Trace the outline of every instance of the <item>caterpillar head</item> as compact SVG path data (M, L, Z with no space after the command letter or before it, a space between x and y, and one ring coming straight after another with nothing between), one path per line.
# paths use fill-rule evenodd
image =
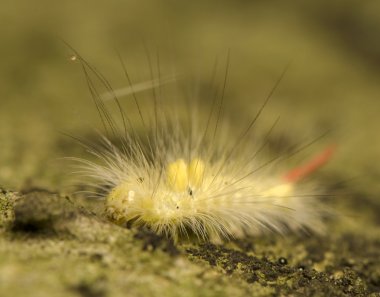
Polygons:
M108 195L106 199L106 215L118 224L123 224L127 222L134 221L143 225L147 225L160 232L160 228L166 226L173 226L183 223L197 211L194 205L194 199L201 194L205 168L204 162L200 159L196 158L187 163L183 158L170 163L166 167L166 173L158 183L153 187L154 191L152 193L152 181L139 179L139 182L131 180L127 180L115 187ZM145 185L150 183L150 187Z

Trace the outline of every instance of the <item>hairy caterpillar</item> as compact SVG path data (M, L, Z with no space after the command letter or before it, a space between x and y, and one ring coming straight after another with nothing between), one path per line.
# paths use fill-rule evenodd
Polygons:
M139 120L144 128L144 133L138 133L117 97L117 91L113 90L105 78L76 53L75 59L79 60L83 68L89 88L107 133L110 137L102 136L102 145L96 146L80 140L87 148L90 153L97 157L99 162L94 162L84 159L75 159L82 164L82 173L91 177L93 186L101 191L96 194L104 199L104 214L115 223L122 225L129 223L136 226L146 226L156 233L165 235L175 240L182 236L194 234L201 240L232 238L269 231L282 233L288 230L296 231L305 229L320 232L324 229L322 219L323 209L317 199L320 192L316 187L302 182L303 178L326 162L334 149L330 147L306 164L289 171L281 166L281 162L310 144L295 147L288 153L265 159L260 156L267 141L258 142L250 133L285 72L282 75L258 111L247 125L238 133L232 132L231 123L221 116L228 71L228 62L221 94L213 100L210 110L205 118L200 117L201 108L191 100L185 114L166 107L163 99L158 100L157 90L160 80L153 80L141 89L152 89L153 95L150 111L143 112L128 74L124 68L130 87L125 93L130 94L135 103L135 112L139 114ZM106 98L112 98L116 104L120 118L119 123L110 113L105 103ZM100 82L107 92L104 97L96 87L94 81ZM266 136L271 133L276 121Z

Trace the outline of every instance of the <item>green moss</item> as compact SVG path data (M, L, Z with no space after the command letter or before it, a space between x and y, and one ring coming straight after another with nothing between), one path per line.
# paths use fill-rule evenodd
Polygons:
M366 296L371 293L378 292L379 288L375 286L371 276L378 271L376 260L379 255L378 246L371 241L366 241L366 250L361 247L353 248L339 237L310 238L299 243L301 238L294 237L285 239L272 236L271 240L276 242L268 243L257 238L251 240L253 244L263 250L269 250L278 245L282 246L281 252L290 251L292 246L305 245L307 252L302 258L295 261L290 259L293 264L284 264L284 260L269 260L264 252L240 251L210 244L205 244L195 248L188 248L187 251L191 259L201 259L222 272L236 276L249 283L258 283L263 286L272 288L277 292L284 294L298 293L307 295L344 296ZM312 246L321 240L325 243L318 248L322 255L328 251L333 251L333 256L330 260L329 268L322 271L317 271L312 267L324 260L324 257L315 257L315 251ZM355 257L359 261L356 265L347 263L347 258ZM333 272L338 270L342 272L339 275ZM365 263L366 268L358 263ZM297 256L290 253L290 257ZM371 251L369 255L365 254Z
M15 202L17 198L17 196L15 193L8 191L5 190L0 187L0 230L9 227L12 223L14 219L14 214L13 207Z

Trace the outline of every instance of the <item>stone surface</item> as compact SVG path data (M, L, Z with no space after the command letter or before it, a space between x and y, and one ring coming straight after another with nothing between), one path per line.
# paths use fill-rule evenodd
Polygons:
M174 1L124 2L108 1L106 6L95 0L91 9L85 4L67 1L54 5L46 0L31 1L3 1L0 17L6 25L2 26L0 98L0 252L0 296L80 296L84 297L139 296L380 296L380 182L380 139L378 135L380 102L379 65L380 6L376 3L318 1L312 4L296 0L287 2L235 1L188 2L180 5ZM323 236L311 234L268 235L218 244L186 242L176 244L149 231L117 227L99 216L99 203L76 191L87 190L86 183L76 176L68 177L73 170L65 157L83 157L85 152L78 142L64 135L95 140L101 124L88 92L80 65L68 59L72 53L56 36L66 40L98 67L117 88L127 85L113 47L124 54L134 82L150 80L150 72L142 40L146 40L151 56L159 48L163 75L173 73L173 69L186 69L197 73L201 94L208 98L214 97L215 89L210 83L215 56L219 56L216 80L222 86L226 48L231 48L231 63L224 110L238 125L249 121L290 59L293 63L259 121L258 131L266 131L276 117L281 116L281 126L269 143L273 151L284 151L294 143L315 137L329 129L333 132L303 154L301 159L331 143L339 145L332 162L314 177L331 196L322 200L336 212L327 222L327 234ZM131 119L138 123L138 113L131 112ZM124 107L130 111L134 105L127 100Z

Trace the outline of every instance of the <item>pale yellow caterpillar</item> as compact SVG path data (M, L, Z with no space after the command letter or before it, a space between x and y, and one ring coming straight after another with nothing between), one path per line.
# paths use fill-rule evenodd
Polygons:
M268 231L283 233L287 231L311 230L317 232L323 232L323 209L317 199L321 191L307 183L303 183L302 178L325 162L331 153L330 148L306 165L290 171L283 166L282 161L302 148L298 145L289 153L265 159L261 152L267 143L255 139L251 131L272 94L270 94L248 125L238 132L231 128L231 122L221 116L224 90L214 103L205 119L201 117L201 109L193 102L187 106L186 114L174 110L165 106L165 95L155 96L156 85L152 86L153 94L149 110L144 112L131 85L130 92L136 104L134 113L139 113L140 126L144 128L144 132L137 132L128 115L131 111L126 112L122 107L115 93L104 78L81 57L77 55L83 67L91 93L109 136L102 136L102 146L85 144L89 152L98 157L98 162L80 159L84 173L92 178L92 185L100 190L98 194L104 201L104 212L107 218L120 225L131 224L135 226L145 226L156 233L165 235L175 240L183 236L193 234L201 240L236 238ZM94 80L100 82L107 90L107 96L113 98L119 110L120 122L115 121L115 116L111 116L102 96L95 86Z

